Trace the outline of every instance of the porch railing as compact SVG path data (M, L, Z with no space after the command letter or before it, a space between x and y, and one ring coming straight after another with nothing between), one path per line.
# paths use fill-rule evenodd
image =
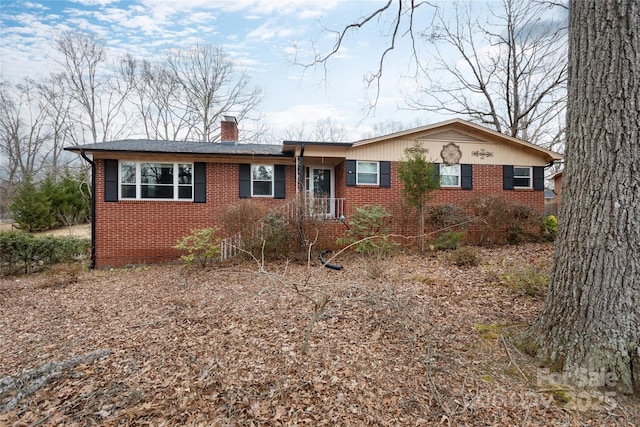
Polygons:
M233 258L240 253L242 246L242 234L239 232L231 236L221 239L220 244L220 256L222 261Z
M303 217L327 220L338 220L344 217L345 198L314 198L302 194L279 208L288 219ZM220 254L221 260L229 259L238 255L243 250L243 237L241 232L221 239L220 244ZM249 238L254 238L261 235L262 229L262 223L260 220L251 230Z
M303 217L321 219L339 219L344 217L345 198L323 198L311 197L307 195L300 195L282 206L281 209L288 218Z

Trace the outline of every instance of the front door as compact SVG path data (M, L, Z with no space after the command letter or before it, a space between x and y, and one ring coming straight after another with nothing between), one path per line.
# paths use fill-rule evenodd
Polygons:
M308 167L308 174L307 187L310 196L311 210L314 215L330 217L334 216L334 201L333 168L321 167L312 167Z

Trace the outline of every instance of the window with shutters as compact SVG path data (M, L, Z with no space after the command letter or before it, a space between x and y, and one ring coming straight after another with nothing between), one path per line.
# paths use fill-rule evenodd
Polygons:
M185 163L145 162L139 161L121 161L119 169L119 198L124 200L131 199L174 200L182 200L189 201L193 200L193 163Z

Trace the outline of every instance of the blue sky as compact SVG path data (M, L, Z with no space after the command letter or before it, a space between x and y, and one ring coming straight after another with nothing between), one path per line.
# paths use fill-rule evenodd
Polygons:
M355 137L367 133L375 122L400 121L410 125L427 124L444 118L433 114L410 111L403 108L403 95L415 89L415 81L405 76L410 74L408 59L408 39L392 54L385 68L381 95L374 115L366 118L363 110L375 92L366 88L362 78L365 73L376 69L388 27L382 23L359 30L357 34L347 38L345 47L328 64L326 79L323 69L305 69L294 64L296 58L301 61L310 60L314 47L325 53L335 39L325 28L337 30L386 3L381 1L297 0L77 0L73 1L37 0L28 1L0 0L0 80L16 83L23 77L44 77L55 69L53 38L62 30L80 30L94 33L105 41L110 60L128 53L137 58L154 60L171 48L191 46L198 42L221 46L238 69L246 69L253 83L265 90L266 98L259 109L275 134L291 126L301 126L303 122L309 127L319 120L329 118L345 126Z

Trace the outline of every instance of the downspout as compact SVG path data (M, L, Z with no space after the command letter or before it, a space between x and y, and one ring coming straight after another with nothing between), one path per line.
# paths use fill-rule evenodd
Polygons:
M305 146L303 142L301 145L301 149L299 157L299 169L298 173L299 175L299 179L298 188L300 192L304 193L306 189L306 176L304 168L304 156Z
M96 228L95 226L96 222L95 218L96 214L95 187L95 162L88 158L85 153L85 149L81 149L80 152L82 158L88 162L91 166L91 253L90 258L91 262L89 268L94 270L95 266L95 262L96 248L95 244L96 236Z
M299 244L300 248L304 246L305 239L304 230L304 219L306 199L306 177L304 165L304 156L305 146L302 142L300 153L298 157L298 169L297 173L298 177L297 189L296 200L297 198L296 215L298 224Z

